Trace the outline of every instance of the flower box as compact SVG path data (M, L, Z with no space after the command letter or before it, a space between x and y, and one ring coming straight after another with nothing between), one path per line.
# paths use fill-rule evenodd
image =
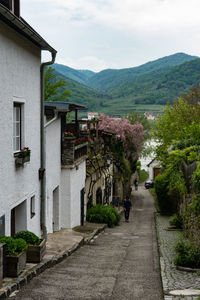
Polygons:
M26 251L22 252L19 255L15 256L10 256L6 255L6 270L5 275L8 277L16 277L22 272L26 265Z
M41 240L41 243L38 245L34 245L28 244L27 255L27 262L32 263L36 263L41 262L42 259L45 253L46 249L46 242L45 240Z
M25 165L23 164L30 161L30 156L31 150L27 147L25 147L21 149L20 152L16 153L15 156L15 162L16 166L20 166Z

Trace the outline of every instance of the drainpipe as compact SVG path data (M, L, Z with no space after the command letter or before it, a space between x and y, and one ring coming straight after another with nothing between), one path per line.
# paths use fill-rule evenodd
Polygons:
M40 76L41 96L41 100L40 104L41 110L40 115L41 121L40 119L41 129L40 127L41 135L41 145L40 154L41 160L39 173L39 177L41 181L41 215L40 217L41 221L41 226L43 237L46 241L47 239L46 218L46 175L45 171L46 167L46 147L45 138L44 117L44 70L45 66L52 65L55 61L57 51L54 52L51 52L52 57L52 61L42 63L40 69Z

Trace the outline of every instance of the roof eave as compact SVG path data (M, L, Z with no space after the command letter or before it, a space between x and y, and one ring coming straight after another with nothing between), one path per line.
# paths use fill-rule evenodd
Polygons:
M1 20L9 26L25 37L36 45L42 50L46 50L51 52L52 53L57 53L57 51L52 47L35 31L26 21L21 18L20 18L15 15L7 8L4 5L0 4L0 20Z

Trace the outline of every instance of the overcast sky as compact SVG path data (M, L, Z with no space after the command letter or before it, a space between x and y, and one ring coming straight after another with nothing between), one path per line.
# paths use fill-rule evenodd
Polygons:
M133 67L158 58L180 52L200 56L200 0L21 0L21 14L24 19L38 31L46 41L58 51L56 62L78 69L89 69L94 71L98 71L108 68L118 68Z

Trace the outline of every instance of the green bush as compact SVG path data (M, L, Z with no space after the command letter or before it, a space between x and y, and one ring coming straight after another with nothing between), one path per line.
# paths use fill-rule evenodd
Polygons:
M148 179L149 175L149 174L146 170L142 169L139 171L139 183L142 183Z
M183 217L181 215L175 214L174 215L170 217L169 221L170 225L178 229L182 229L183 227Z
M155 183L154 185L155 191L157 198L157 202L160 212L164 214L169 214L176 213L177 211L178 202L180 198L180 194L179 193L176 189L172 190L169 190L169 177L167 172L163 173L165 174L159 174L155 179Z
M25 240L27 244L38 245L40 244L40 240L38 236L36 236L33 232L27 231L21 231L17 233L14 236L15 239L21 238L21 239Z
M24 251L27 250L28 245L27 244L24 240L19 238L20 239L15 239L11 237L3 236L1 236L0 239L0 243L6 243L6 255L13 256L17 256L19 253Z
M186 267L195 268L199 268L200 266L200 248L195 245L194 243L189 240L184 239L180 239L175 246L176 255L174 261L175 264L178 265Z
M119 224L120 219L120 215L118 211L114 207L110 206L96 205L88 210L87 212L86 219L89 222L100 223L104 223L108 225L108 227L112 227L118 224Z

